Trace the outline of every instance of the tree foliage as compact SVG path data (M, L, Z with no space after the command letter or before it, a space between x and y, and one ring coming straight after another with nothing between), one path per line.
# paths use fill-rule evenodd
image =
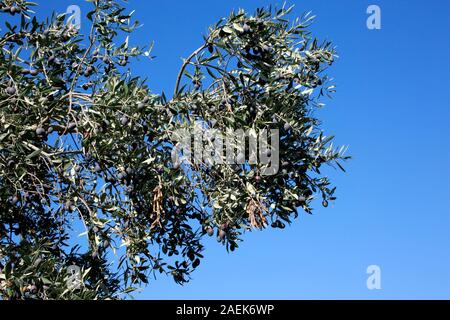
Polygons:
M245 230L268 227L282 228L302 211L312 213L312 199L320 198L324 206L334 199L334 188L319 169L325 164L341 166L338 161L348 159L322 133L319 120L313 114L314 108L321 107L320 98L335 91L324 71L336 58L331 42L320 43L310 35L308 28L313 18L308 14L292 23L286 18L292 8L258 9L252 16L241 10L221 20L204 36L203 44L184 61L171 98L151 92L144 81L130 72L132 58L143 57L149 48L130 46L127 35L138 25L117 1L92 0L92 10L87 15L91 30L85 36L67 21L68 16L55 14L44 21L38 21L33 12L34 4L23 1L2 0L0 4L1 15L6 18L0 41L0 296L6 299L119 299L158 273L171 275L177 283L183 284L202 259L202 236L215 234L220 242L233 252ZM187 161L180 164L172 163L173 132L179 129L193 129L199 121L218 131L279 128L281 169L273 176L262 176L263 164L219 165L199 164ZM68 269L72 264L81 267L82 285L73 289L67 286ZM75 234L81 225L83 230L81 237Z

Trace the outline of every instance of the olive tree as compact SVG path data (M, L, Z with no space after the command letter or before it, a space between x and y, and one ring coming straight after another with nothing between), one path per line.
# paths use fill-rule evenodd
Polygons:
M342 168L338 161L349 158L331 144L332 137L323 134L313 110L324 105L319 100L335 90L324 70L333 63L336 55L332 43L320 43L307 31L313 17L306 15L292 22L286 18L292 8L258 9L253 16L239 9L210 28L199 47L182 63L171 97L151 92L144 80L131 73L132 59L148 56L150 48L131 46L126 35L134 30L138 24L117 1L92 0L92 9L86 17L90 32L84 36L65 14L54 14L44 21L39 21L32 10L35 4L21 0L1 0L0 10L5 22L0 35L0 294L3 299L115 299L123 297L159 274L169 274L179 285L187 282L192 271L199 266L203 252L202 237L213 236L229 250L235 250L245 230L283 227L301 212L311 213L314 200L319 198L325 208L334 199L334 188L319 169L325 164ZM187 161L173 162L173 133L181 129L193 129L199 122L218 131L279 129L280 169L272 175L261 174L266 164L247 162L211 164ZM77 286L71 285L71 266L79 267Z

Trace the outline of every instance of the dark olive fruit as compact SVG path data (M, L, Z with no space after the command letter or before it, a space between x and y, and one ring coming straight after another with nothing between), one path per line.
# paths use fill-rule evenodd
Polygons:
M281 165L284 169L285 168L289 166L289 162L287 161L283 161Z
M82 85L82 89L84 90L88 90L90 86L90 84L89 83L85 83Z
M134 171L133 170L132 168L128 167L129 168L125 168L127 169L125 170L128 175L132 175Z
M143 103L148 103L150 99L148 96L145 96L143 100Z
M95 49L93 52L94 57L95 56L99 54L99 49Z
M255 180L256 182L260 182L261 180L261 178L258 174L256 177L255 175Z
M78 64L77 62L73 62L71 66L72 69L75 70L77 69L79 65Z
M70 122L67 127L67 130L71 131L72 130L76 128L77 126L75 122Z
M127 63L128 62L124 59L121 60L117 63L121 66L125 66Z
M288 123L285 123L284 126L284 130L288 131L291 127L292 126Z
M209 53L213 53L214 49L213 45L211 43L210 45L209 43L208 48Z
M15 87L7 87L6 89L6 93L10 95L12 95L16 93L16 91Z
M94 167L94 171L98 173L99 172L101 171L101 167L97 162Z
M222 230L226 230L228 228L228 224L226 223L224 223L220 225L220 229Z
M242 68L243 66L243 64L239 61L238 60L237 66L238 68Z
M139 104L138 102L137 109L141 111L142 110L145 108L145 104L142 102L140 102Z
M322 203L322 204L324 207L328 207L329 204L327 200L323 200Z
M56 57L53 55L52 55L46 60L50 63L53 63L55 61Z
M191 250L189 250L187 254L187 256L189 259L189 260L193 261L195 259L195 255L193 251Z
M224 230L220 230L218 235L220 240L223 240L226 236L226 232Z
M194 259L196 260L192 263L192 267L194 268L198 267L200 263L200 259L196 258L198 259Z
M7 164L9 168L10 167L13 167L15 163L15 161L13 160L9 160Z
M69 200L69 201L66 202L65 205L66 210L73 211L75 210L75 207L73 202Z
M209 225L206 229L207 234L210 236L212 236L214 233L214 229L211 227Z
M110 244L108 240L104 240L103 245L104 249L105 248L109 247Z
M53 127L49 127L47 130L47 134L51 134L54 130L54 128Z
M44 135L46 132L46 130L44 128L40 127L36 129L36 134L40 136Z
M125 126L126 125L130 122L129 121L128 117L124 116L120 119L121 124Z
M283 175L287 175L288 174L288 170L286 169L282 169L282 173Z
M83 74L85 77L88 77L92 74L86 70L85 70Z
M67 32L63 32L61 35L62 40L65 41L69 40L70 38L70 34Z
M95 259L98 257L98 252L97 251L93 251L91 255L92 258Z
M115 180L112 176L108 175L105 179L106 182L113 183L115 182Z
M92 230L94 233L98 233L99 232L99 228L96 226L95 225L92 229Z
M273 116L272 119L272 123L277 124L278 122L278 121L277 117Z
M16 6L12 6L10 9L10 13L13 15L16 13L20 13L21 11L21 9L20 8Z
M302 203L302 204L306 202L306 197L304 196L299 196L298 198L298 202Z
M267 149L266 154L267 157L271 157L271 152L272 151L268 150Z
M12 198L11 196L10 202L12 205L16 205L19 201L19 198L17 196L13 196Z

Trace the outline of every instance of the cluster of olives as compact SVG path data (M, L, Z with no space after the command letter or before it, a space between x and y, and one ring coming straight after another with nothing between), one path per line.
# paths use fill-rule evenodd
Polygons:
M128 167L123 170L119 172L115 175L107 174L105 178L105 182L109 183L114 184L118 181L126 186L125 191L129 192L127 193L131 193L134 191L134 187L132 181L134 177L134 170L130 167ZM97 162L94 166L93 170L96 174L102 171L101 167Z
M217 240L220 241L224 241L227 236L227 231L229 230L229 226L228 223L224 223L220 225L217 232ZM214 228L211 226L206 226L205 229L206 234L208 234L208 236L213 236L214 234Z
M91 229L92 233L102 238L103 238L103 240L100 246L101 248L105 249L109 247L110 246L110 242L107 236L107 233L96 226L93 226ZM95 250L94 252L96 252Z
M17 12L17 14L21 13L22 9L17 6L13 5L14 6L3 6L3 4L0 4L1 7L2 5L1 9L3 12L8 13L14 16Z
M146 105L150 100L151 99L147 96L146 95L142 101L137 103L137 107L138 111L141 111L145 109Z
M274 228L278 228L283 229L285 228L285 224L282 221L278 220L274 220L276 221L272 222L271 227Z
M40 72L40 70L36 69L30 69L32 70L26 69L22 69L21 73L23 74L21 75L26 75L37 76Z
M42 140L46 140L48 135L51 134L54 130L55 129L51 126L46 129L42 127L38 127L35 131L37 137Z

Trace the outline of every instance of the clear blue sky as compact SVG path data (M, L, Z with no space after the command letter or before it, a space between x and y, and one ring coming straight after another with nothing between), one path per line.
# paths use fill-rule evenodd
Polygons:
M143 299L237 299L252 298L256 299L423 298L450 298L450 133L450 82L450 2L446 0L408 1L305 0L287 2L296 5L293 16L312 10L318 16L312 29L318 38L331 40L336 44L340 57L329 73L336 79L338 91L319 114L327 133L336 135L338 143L349 145L349 153L355 158L346 165L348 173L344 174L330 169L329 173L338 187L338 200L327 209L318 208L313 216L302 214L294 224L286 229L247 233L238 251L229 255L215 240L207 239L205 257L190 283L182 287L177 285L169 278L160 277L135 297ZM142 61L133 72L149 78L149 85L154 92L171 92L182 59L201 44L201 36L211 24L234 9L241 7L251 11L260 5L283 4L275 1L131 1L128 7L136 9L135 17L145 25L132 36L132 41L145 44L155 40L154 54L158 57L153 61ZM380 5L382 14L382 30L367 30L366 25L366 7L371 4ZM381 290L367 290L366 285L366 267L373 264L381 267ZM68 4L78 4L86 9L83 1L53 1L45 1L41 12L64 11Z

